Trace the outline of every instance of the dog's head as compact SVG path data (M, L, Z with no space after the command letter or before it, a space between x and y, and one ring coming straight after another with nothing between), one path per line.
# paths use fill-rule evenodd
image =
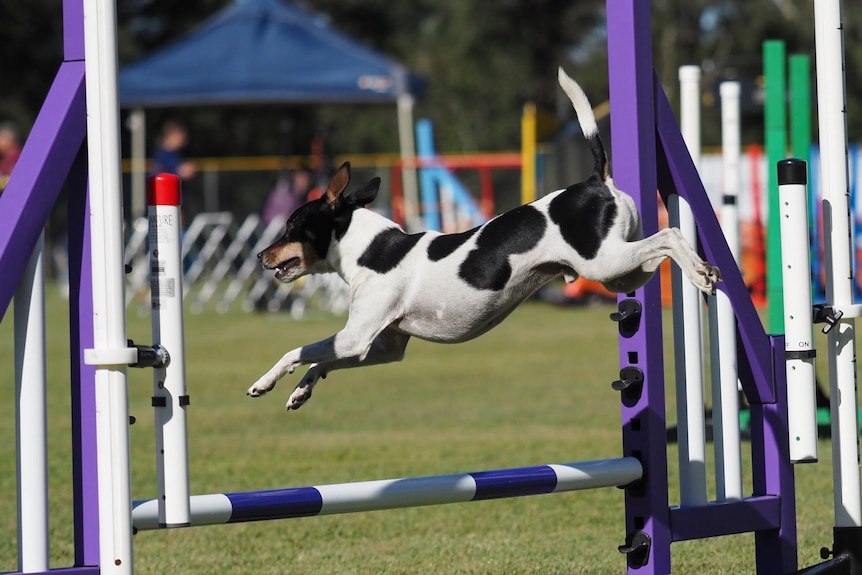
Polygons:
M284 283L289 283L306 274L333 271L325 261L332 243L341 239L349 228L353 212L374 200L379 190L380 178L374 178L361 188L346 192L350 179L350 164L346 161L336 172L322 197L309 202L299 208L287 219L285 233L280 239L258 254L264 268L276 270L275 278Z

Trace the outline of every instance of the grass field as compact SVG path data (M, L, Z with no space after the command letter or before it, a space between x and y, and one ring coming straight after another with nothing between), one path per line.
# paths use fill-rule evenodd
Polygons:
M344 321L321 314L298 322L283 314L207 314L186 316L191 482L192 494L237 491L458 472L620 456L619 397L609 386L618 376L616 327L608 318L612 306L565 309L529 302L500 327L476 341L454 347L411 341L405 363L334 373L317 387L313 399L299 411L286 413L282 408L299 374L287 378L269 396L247 399L245 389L288 349L332 334ZM614 488L557 495L323 517L139 533L134 539L137 573L242 574L396 574L403 573L598 574L625 573L625 560L616 550L624 541L622 493ZM49 296L49 398L52 567L68 566L72 560L67 317L66 304L53 291ZM8 408L0 426L0 572L17 568L16 531L12 309L0 325L0 394ZM797 467L800 566L815 563L820 546L831 543L832 511L830 445L822 440L820 464ZM130 371L130 411L138 420L131 430L134 499L154 498L156 481L153 450L152 379L150 371ZM674 545L674 573L753 573L753 535L739 536ZM128 335L140 343L151 341L149 319L128 314ZM670 452L671 503L677 500L675 452ZM673 404L668 405L669 419L675 419Z

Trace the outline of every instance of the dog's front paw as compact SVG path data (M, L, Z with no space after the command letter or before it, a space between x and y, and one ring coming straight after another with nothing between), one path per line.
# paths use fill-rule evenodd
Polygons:
M299 409L303 405L311 398L313 386L297 386L292 393L286 403L285 408L287 411Z
M277 380L268 378L265 376L260 379L247 390L247 395L251 397L259 397L270 391L275 387Z
M695 284L700 290L708 295L712 295L715 290L715 284L721 281L721 273L719 268L703 261L698 270L699 277L699 281Z

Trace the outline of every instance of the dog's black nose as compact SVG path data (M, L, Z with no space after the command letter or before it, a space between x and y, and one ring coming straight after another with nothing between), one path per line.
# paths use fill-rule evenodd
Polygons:
M264 251L262 251L258 253L257 256L258 259L261 259L263 252Z

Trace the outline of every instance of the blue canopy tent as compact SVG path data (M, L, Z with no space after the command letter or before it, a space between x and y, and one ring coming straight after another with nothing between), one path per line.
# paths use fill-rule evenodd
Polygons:
M135 109L131 122L134 172L143 172L143 107L268 103L397 103L402 157L414 157L412 118L413 96L421 86L421 79L396 62L355 41L330 27L324 19L309 13L299 7L276 0L236 0L183 37L139 61L121 69L119 75L119 94L121 107ZM142 174L133 179L133 198L142 196ZM405 194L416 179L405 176Z

